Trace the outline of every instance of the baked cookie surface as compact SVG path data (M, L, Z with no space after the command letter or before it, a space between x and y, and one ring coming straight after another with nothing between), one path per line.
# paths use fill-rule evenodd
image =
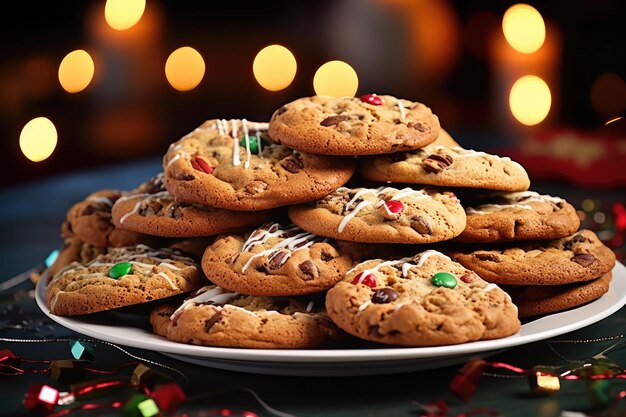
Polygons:
M360 338L383 343L410 346L431 346L456 344L485 339L502 338L516 333L521 328L516 307L511 301L510 297L496 285L483 280L475 273L468 270L441 253L433 250L428 250L413 257L390 261L372 260L357 265L346 274L345 279L328 291L326 298L327 311L332 320L345 331Z
M364 159L359 169L359 173L367 180L422 184L435 186L452 187L480 188L505 191L526 191L530 185L530 180L526 171L522 166L508 157L504 157L467 149L457 146L445 146L433 144L416 150L385 155L374 156Z
M52 314L67 316L86 314L150 301L195 290L208 282L197 264L192 259L166 248L156 250L144 245L138 245L133 247L109 248L108 253L99 255L85 265L75 262L56 272L46 289L46 302Z
M152 237L135 232L116 228L112 221L112 216L111 212L113 204L126 193L118 190L108 189L95 192L89 195L82 201L75 203L68 211L66 220L62 227L62 237L67 238L75 237L86 243L100 247L120 247L134 245L140 243L153 244L157 241Z
M318 235L349 241L377 243L398 243L405 244L438 242L451 239L461 233L466 225L466 215L459 201L453 193L426 188L422 189L383 187L375 188L353 188L341 187L333 193L318 201L308 204L288 207L288 213L291 220L305 230Z
M230 290L245 294L261 296L281 296L316 293L329 289L342 278L346 271L354 265L356 254L348 244L317 236L292 225L283 226L277 223L269 223L253 231L249 236L239 235L227 235L218 237L214 243L207 248L202 259L202 268L212 282Z
M269 134L273 141L306 152L330 155L368 155L415 149L425 146L434 141L438 136L440 127L438 119L426 105L387 95L370 94L362 97L346 97L338 98L315 96L301 98L284 105L274 112L269 124Z
M179 202L243 211L261 210L314 200L331 192L349 180L356 169L354 158L320 156L301 152L269 142L267 138L267 124L250 122L243 120L209 120L170 146L163 160L166 188Z
M323 302L309 297L259 297L243 295L212 285L202 287L184 301L181 306L165 305L159 306L151 313L150 320L155 333L174 341L199 345L247 348L270 348L274 349L323 347L331 345L346 336L326 315Z
M238 230L260 224L270 219L274 213L269 210L262 210L244 213L230 210L221 209L195 204L178 203L163 185L157 189L154 185L163 182L155 178L163 176L159 174L137 190L139 191L148 190L154 192L132 192L117 199L112 208L112 220L117 228L156 236L181 238L190 237L209 236Z
M514 302L518 306L520 318L525 318L562 311L588 303L597 299L608 292L612 278L612 273L610 272L594 280L571 284L548 286L508 286L504 288L511 296Z
M592 230L582 230L569 237L545 241L519 242L513 244L476 250L470 248L463 250L454 249L449 251L450 257L467 268L474 271L487 281L499 284L518 285L558 285L591 280L604 275L611 271L615 264L616 258L612 250L603 244Z
M575 208L564 199L547 195L541 195L533 191L511 193L503 192L488 193L472 200L469 204L462 198L467 217L467 224L463 232L453 240L461 242L496 242L514 240L537 240L554 239L570 236L579 229L580 222Z

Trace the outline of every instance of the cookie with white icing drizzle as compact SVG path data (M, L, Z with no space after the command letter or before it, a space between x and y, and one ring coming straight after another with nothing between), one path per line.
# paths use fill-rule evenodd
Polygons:
M171 194L164 188L161 178L163 174L159 174L135 191L121 197L114 203L112 210L112 219L117 228L157 236L177 238L207 236L246 229L270 220L275 214L273 210L260 210L243 214L236 211L221 209L195 204L178 203Z
M84 265L74 262L59 270L54 276L46 288L46 301L51 313L63 316L82 315L146 302L192 291L208 283L200 267L194 260L183 255L179 252L166 248L154 249L144 245L138 245L133 247L109 248L108 253L100 255Z
M338 329L325 313L323 298L319 300L311 297L260 297L244 295L229 291L217 286L205 286L194 293L180 305L163 305L158 307L151 313L150 320L155 333L173 341L198 345L227 347L284 349L327 347L345 338L345 333Z
M275 111L269 123L269 133L272 140L302 151L328 155L371 155L420 148L434 141L438 136L440 129L439 120L428 107L420 103L385 95L368 94L360 97L343 97L337 98L320 96L304 97L286 104Z
M468 204L463 196L461 198L467 217L467 225L463 232L453 240L460 242L497 242L515 240L540 240L561 238L569 236L578 230L580 223L575 208L564 199L547 195L542 195L532 190L522 192L494 192L472 197Z
M468 248L460 244L447 249L446 252L456 261L476 272L487 281L499 284L514 285L559 285L593 280L611 271L615 264L616 258L614 252L603 243L592 230L583 229L568 237L550 240L504 243Z
M147 235L133 231L120 229L116 227L112 221L112 205L120 198L128 193L111 189L106 189L91 193L83 200L78 202L71 206L66 215L66 220L63 225L61 234L64 239L75 237L88 244L99 247L118 247L129 246L140 243L151 245L157 244L159 240Z
M453 193L434 189L395 188L383 186L378 188L352 188L342 187L324 198L313 203L289 207L288 212L290 219L303 229L321 236L356 242L415 244L439 242L451 239L460 234L466 226L466 215L459 201Z
M447 187L457 187L476 188L505 191L526 191L530 185L530 180L526 171L520 164L507 157L502 157L478 151L466 149L458 146L445 146L432 144L419 149L407 152L400 152L389 155L380 155L363 159L359 169L360 176L368 180L390 182L420 184Z
M476 274L437 251L428 250L412 257L389 261L371 260L359 264L347 272L344 279L326 294L326 306L329 316L340 328L359 338L387 344L410 346L432 346L456 344L486 339L497 339L515 334L520 328L517 310L508 294L496 285L486 282Z
M180 202L203 205L233 210L250 211L267 209L314 200L331 192L349 180L355 169L355 159L342 157L327 157L299 152L284 146L272 143L267 136L267 123L249 122L245 120L209 120L170 146L163 160L166 188Z
M261 296L281 296L316 293L327 290L342 278L343 274L355 264L356 252L350 244L320 237L305 231L293 225L283 226L277 223L268 223L257 229L248 235L226 235L218 237L215 242L206 249L202 261L202 268L213 283L240 293Z

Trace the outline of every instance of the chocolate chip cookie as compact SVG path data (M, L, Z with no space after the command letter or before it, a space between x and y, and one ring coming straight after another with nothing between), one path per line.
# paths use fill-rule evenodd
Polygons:
M85 199L73 205L68 211L66 221L62 227L62 233L63 238L75 237L88 244L99 247L118 247L129 246L140 243L154 245L159 241L150 236L127 230L116 228L112 221L111 209L113 205L125 192L109 189L98 191L88 195Z
M157 188L144 185L139 187L139 191L149 189L155 192L132 192L117 199L112 208L112 220L117 228L156 236L181 238L207 236L245 229L270 220L275 213L270 210L262 210L244 213L194 204L178 203L164 187ZM149 184L163 183L157 177L162 177L161 173L147 183Z
M205 286L197 291L179 306L165 305L158 307L151 313L150 320L155 333L173 341L198 345L246 348L288 349L327 347L345 338L345 334L335 326L325 313L324 303L311 298L259 297L242 295L216 286Z
M75 262L68 265L57 272L46 288L46 301L51 313L62 316L70 316L87 314L155 300L191 291L205 285L207 281L200 268L191 258L183 256L178 252L165 248L156 250L144 245L137 245L132 247L110 248L106 254L102 254L85 264Z
M163 160L166 187L177 201L192 204L197 204L233 210L249 211L262 210L314 200L331 192L349 180L356 169L354 158L320 156L301 152L267 141L267 123L255 123L244 120L209 120L170 146Z
M413 244L438 242L451 239L462 232L466 224L466 214L454 193L432 189L415 189L409 188L397 189L392 187L366 188L352 188L341 187L337 191L314 203L289 207L288 213L291 220L305 230L318 235L349 241L361 242Z
M88 244L77 238L73 237L64 239L64 245L60 250L56 259L47 270L48 283L56 273L60 270L73 262L77 262L81 264L86 264L95 258L99 255L107 253L109 248L105 247L99 247Z
M412 257L389 261L377 260L366 261L349 270L344 279L326 293L326 306L329 316L340 328L353 335L363 339L389 344L411 346L431 346L457 344L484 339L498 339L515 334L521 328L516 307L507 294L494 284L487 283L476 274L437 251L429 250Z
M329 289L342 278L346 271L354 265L356 256L349 244L335 241L314 235L292 225L283 226L277 223L268 223L257 229L248 235L229 235L221 236L206 249L202 261L202 268L212 282L230 290L245 294L261 296L281 296L316 293Z
M453 240L460 242L495 242L515 240L540 240L561 238L569 236L579 229L580 223L575 208L562 198L539 194L533 191L523 192L495 192L475 196L469 200L462 199L467 217L467 225L463 232Z
M608 292L612 278L612 273L610 272L595 280L570 284L549 286L507 286L502 288L510 294L514 302L518 306L519 312L519 317L524 318L533 317L562 311L583 305L599 298L603 295Z
M545 241L519 242L509 245L493 246L483 249L449 250L450 257L465 267L474 271L487 281L499 284L514 285L558 285L591 280L604 275L611 271L614 266L616 258L612 250L605 246L592 230L582 230L566 238Z
M269 124L269 135L274 141L305 152L330 155L369 155L416 149L427 145L436 139L440 129L439 120L428 107L423 104L387 95L368 94L359 98L355 97L345 97L337 98L317 96L300 98L281 107L274 112Z
M359 173L367 180L404 183L410 183L449 187L481 188L485 189L507 191L526 191L530 185L528 174L522 166L508 157L504 157L462 148L457 146L450 147L432 144L416 150L405 152L400 152L389 155L382 155L365 158L359 168Z

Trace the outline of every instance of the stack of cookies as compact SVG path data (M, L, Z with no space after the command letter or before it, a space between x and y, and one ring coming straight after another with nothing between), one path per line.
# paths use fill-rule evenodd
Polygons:
M101 190L71 208L62 230L67 246L51 270L46 296L52 314L80 315L149 302L155 304L150 317L154 332L176 342L215 346L262 348L309 348L340 345L350 339L405 346L436 346L507 337L520 330L520 318L557 311L594 299L589 295L567 305L553 300L573 299L572 293L602 295L589 289L608 284L615 259L591 231L580 231L575 210L564 200L527 191L531 183L523 167L508 158L461 148L441 127L438 119L426 105L391 96L370 94L357 98L304 97L276 109L268 124L241 120L210 120L170 145L163 159L163 170L149 179L139 179L134 191ZM186 294L183 302L171 296Z

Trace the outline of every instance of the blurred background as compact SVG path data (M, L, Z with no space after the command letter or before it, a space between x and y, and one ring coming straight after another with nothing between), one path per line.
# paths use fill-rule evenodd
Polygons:
M559 184L580 191L576 204L592 218L602 207L606 211L596 219L626 226L626 212L622 203L626 181L626 122L622 119L626 105L625 2L617 0L536 1L528 3L501 1L395 0L342 0L243 2L130 0L68 1L57 2L15 2L13 14L4 16L15 21L2 27L0 73L1 186L10 187L89 167L106 166L144 158L161 158L168 145L210 118L242 118L266 122L277 107L296 98L315 94L332 95L390 94L427 104L462 146L512 156L526 167L534 184Z

